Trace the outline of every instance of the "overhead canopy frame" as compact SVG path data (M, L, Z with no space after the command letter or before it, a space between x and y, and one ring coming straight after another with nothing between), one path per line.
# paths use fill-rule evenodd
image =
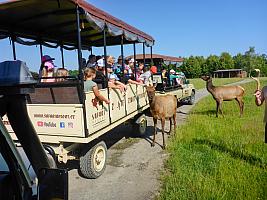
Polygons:
M121 45L121 38L123 38L123 44L144 43L148 47L154 45L154 39L147 34L118 19L107 13L82 0L26 0L13 0L0 3L0 39L11 37L16 42L27 45L33 45L40 44L51 47L56 48L59 46L69 50L77 48L76 13L76 7L79 6L80 10L81 39L83 49L88 49L93 46L103 46L104 41L103 36L103 30L106 29L106 45ZM22 38L32 39L30 40L26 40Z

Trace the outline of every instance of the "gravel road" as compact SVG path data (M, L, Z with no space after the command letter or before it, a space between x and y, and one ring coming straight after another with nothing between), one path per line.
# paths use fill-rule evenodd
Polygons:
M154 199L157 194L160 187L160 173L163 168L164 161L168 156L166 151L162 150L161 146L156 144L155 147L151 147L151 143L153 126L153 121L151 117L148 117L148 126L147 137L143 138L129 138L130 126L126 125L118 127L109 133L110 141L108 153L108 162L106 170L102 176L97 179L86 179L79 176L74 163L74 167L69 172L69 196L71 200L87 200L91 199L98 200L147 200ZM187 116L193 106L191 105L183 105L177 109L178 114L177 121L178 125L184 123ZM196 102L209 94L206 89L197 90L196 95ZM156 137L156 142L162 145L162 135L160 131ZM237 83L240 84L250 82L249 78ZM169 124L167 121L166 126L166 130L169 130ZM160 127L160 123L158 123L158 127Z

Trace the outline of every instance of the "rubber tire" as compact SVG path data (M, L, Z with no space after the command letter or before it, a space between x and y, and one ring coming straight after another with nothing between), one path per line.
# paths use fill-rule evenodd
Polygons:
M107 157L107 147L104 141L101 141L94 146L82 156L80 158L80 167L79 171L81 175L85 178L92 179L98 178L100 176L104 173L106 167ZM100 170L96 170L95 166L94 165L94 155L99 147L104 151L104 161L103 166Z
M195 102L195 93L196 92L192 91L191 95L188 101L189 106L190 105L193 105Z
M142 119L145 120L141 123L134 123L132 129L134 130L131 130L135 133L133 134L140 137L142 137L146 134L147 124L147 119L145 118Z

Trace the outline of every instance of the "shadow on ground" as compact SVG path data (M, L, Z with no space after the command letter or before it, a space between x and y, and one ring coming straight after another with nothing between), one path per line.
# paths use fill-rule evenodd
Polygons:
M267 163L266 163L261 159L253 155L248 153L244 153L237 150L233 150L229 148L225 145L221 144L217 144L209 140L203 139L193 139L193 143L196 144L200 144L209 146L212 149L225 153L229 155L235 159L238 159L246 162L251 165L259 167L263 169L266 169L267 167Z

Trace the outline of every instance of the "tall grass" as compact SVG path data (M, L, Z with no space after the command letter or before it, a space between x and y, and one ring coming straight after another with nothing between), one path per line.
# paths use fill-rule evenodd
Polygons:
M236 82L243 80L242 78L213 78L213 83L215 86L218 85L223 85L231 83ZM195 78L197 79L189 79L190 83L194 84L194 87L197 89L201 89L206 87L206 82L204 81L200 78Z
M241 199L267 199L267 144L264 144L264 126L263 121L264 106L260 107L255 106L253 93L256 87L255 82L253 82L243 85L246 91L244 116L239 119L239 109L236 102L232 101L223 103L224 117L215 118L215 102L210 95L198 103L190 115L186 124L180 126L168 145L170 156L165 165L166 171L162 177L162 189L158 199ZM266 85L267 81L265 80L260 83Z

